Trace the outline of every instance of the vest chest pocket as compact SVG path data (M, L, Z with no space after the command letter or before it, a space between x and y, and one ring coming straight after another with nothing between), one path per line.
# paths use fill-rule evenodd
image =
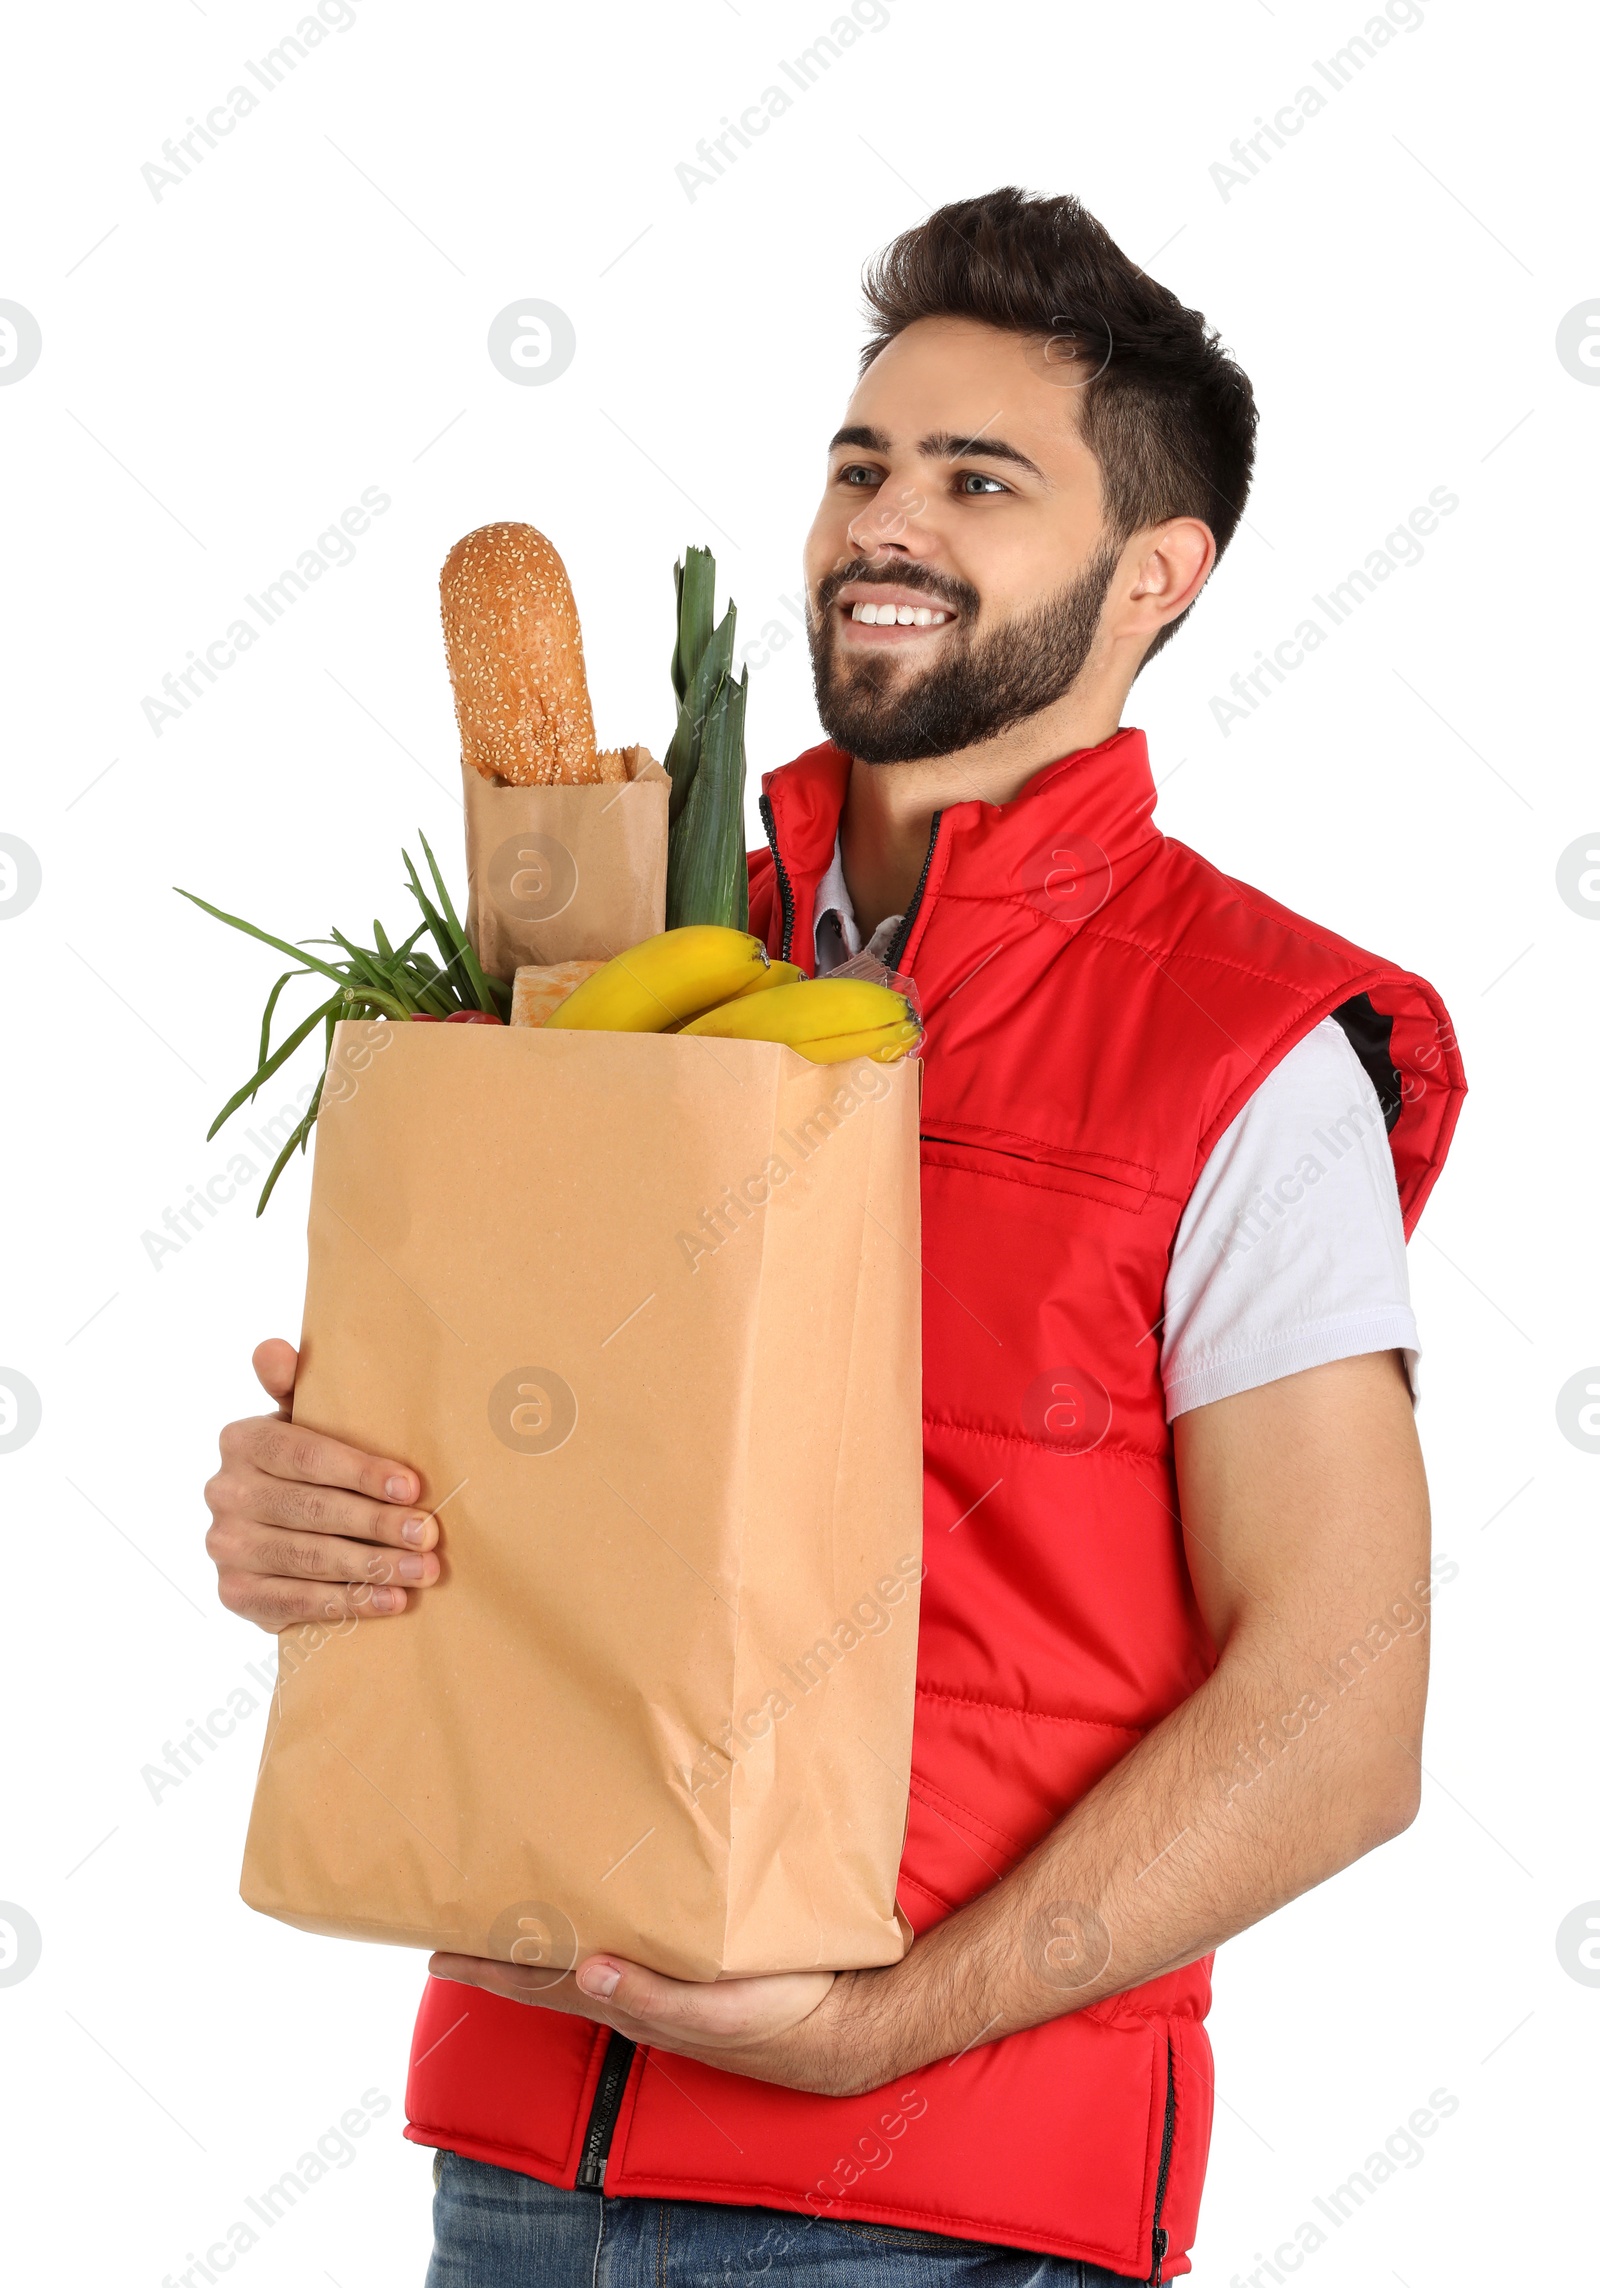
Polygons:
M1176 1209L1157 1187L1157 1170L1110 1154L1066 1149L1045 1140L926 1116L921 1145L925 1410L930 1421L979 1423L1066 1454L1090 1450L1106 1436L1113 1394L1126 1402L1131 1381L1145 1399L1160 1349L1151 1332L1159 1316ZM1068 1433L1057 1436L1064 1409L1074 1412Z
M923 1167L950 1169L1091 1202L1130 1215L1141 1216L1157 1194L1157 1169L1114 1155L1065 1146L1019 1132L942 1118L925 1128L921 1137Z

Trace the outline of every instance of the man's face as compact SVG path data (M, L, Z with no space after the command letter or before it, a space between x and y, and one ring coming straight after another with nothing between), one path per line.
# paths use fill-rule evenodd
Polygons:
M1104 536L1099 465L1078 434L1081 383L1095 371L1096 358L964 320L921 320L879 354L857 387L830 450L827 486L805 549L813 666L822 727L842 749L864 762L904 762L973 746L1052 704L1075 682L1090 655L1104 599L1121 552Z

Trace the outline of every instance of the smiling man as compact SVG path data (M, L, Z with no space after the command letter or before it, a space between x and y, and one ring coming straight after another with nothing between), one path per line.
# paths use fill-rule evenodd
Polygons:
M767 2271L801 2284L1158 2282L1188 2270L1210 2128L1209 1963L1215 1946L1406 1827L1417 1805L1430 1572L1403 1241L1442 1163L1465 1084L1444 1010L1422 981L1225 876L1157 829L1145 738L1121 719L1135 675L1189 612L1241 517L1256 421L1248 382L1203 322L1128 260L1075 201L1002 192L941 210L893 244L868 276L872 330L806 550L821 745L766 780L750 910L771 951L821 972L865 956L915 980L927 1024L923 1100L925 1553L914 1752L899 1900L917 1940L893 1968L684 1985L607 1956L568 1975L438 1956L415 2036L407 2133L440 2149L433 2284L743 2282ZM437 1522L412 1516L413 1474L266 1418L231 1426L209 1494L223 1601L274 1628L345 1607L392 1611L438 1579ZM256 1354L267 1390L286 1403L296 1358L282 1343Z

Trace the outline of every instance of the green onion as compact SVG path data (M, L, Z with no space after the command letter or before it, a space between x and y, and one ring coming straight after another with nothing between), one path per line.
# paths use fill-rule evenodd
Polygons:
M258 1055L258 1063L266 1061L269 1049L271 1021L280 995L284 987L296 976L311 974L304 966L287 972L278 979L269 995L263 1014Z
M333 996L310 1014L271 1055L264 1057L257 1070L228 1101L212 1122L205 1139L209 1142L235 1110L255 1097L260 1087L288 1058L326 1017L327 1013L340 1005L343 996Z
M215 1116L207 1141L300 1049L320 1024L324 1032L324 1077L339 1020L378 1015L399 1022L424 1014L443 1018L463 1009L509 1015L510 986L486 977L458 920L442 876L424 836L423 845L439 906L430 900L408 852L402 852L409 888L422 912L422 921L397 945L375 920L372 946L362 946L335 928L329 937L290 943L186 890L178 893L227 925L291 957L298 965L275 980L262 1014L256 1069ZM273 1025L284 989L299 977L320 977L335 988L273 1048ZM323 1078L319 1078L308 1106L268 1174L256 1211L262 1211L293 1151L305 1151L322 1102ZM418 944L425 934L431 935L443 958L442 968ZM334 957L325 958L310 947L327 947Z
M303 1153L318 1112L326 1073L318 1078L312 1099L302 1120L286 1141L268 1176L256 1208L257 1218L261 1215L284 1167L297 1146Z
M492 1015L509 1014L511 988L495 981L504 997L503 1005L499 1002L454 911L440 870L425 836L419 827L419 836L439 899L444 919L458 945L465 972L471 984L480 1010Z

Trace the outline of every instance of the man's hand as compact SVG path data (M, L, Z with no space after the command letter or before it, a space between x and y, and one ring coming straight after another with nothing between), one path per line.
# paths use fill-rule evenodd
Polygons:
M291 1423L289 1416L298 1358L289 1343L273 1339L258 1346L251 1363L278 1412L229 1423L220 1436L220 1466L203 1491L213 1519L205 1544L218 1569L218 1596L227 1609L274 1633L304 1623L384 1616L404 1609L411 1589L429 1586L439 1576L438 1521L417 1508L421 1484L415 1471Z
M635 2041L783 2086L834 2096L878 2086L894 2069L878 2072L854 2000L859 1982L875 1974L815 1972L695 1983L677 1980L610 1955L590 1956L552 1984L550 1972L454 1954L437 1954L430 1959L430 1974L603 2023Z

